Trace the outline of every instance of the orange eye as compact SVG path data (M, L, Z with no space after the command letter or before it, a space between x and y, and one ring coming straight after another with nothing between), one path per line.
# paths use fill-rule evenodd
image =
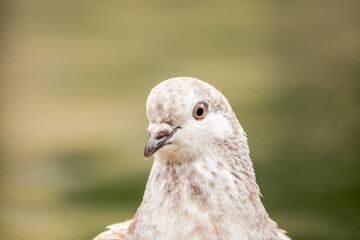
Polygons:
M208 106L206 102L202 101L200 102L198 102L195 107L193 113L193 117L197 120L203 119L205 116L206 115Z

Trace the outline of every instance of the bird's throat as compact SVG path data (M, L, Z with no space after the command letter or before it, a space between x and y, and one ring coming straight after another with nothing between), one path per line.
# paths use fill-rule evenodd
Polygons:
M267 225L268 217L259 197L259 191L254 178L249 177L249 173L242 169L234 169L233 165L228 163L223 159L208 159L206 164L202 161L181 162L159 161L155 160L146 188L142 204L137 213L135 222L139 231L153 232L151 237L162 235L158 239L190 239L198 237L202 239L212 239L213 235L226 236L246 236L246 229L252 228L251 223L262 221ZM198 230L188 226L197 226ZM203 235L196 236L197 232ZM172 229L170 235L168 228ZM239 228L239 223L244 224ZM161 229L165 225L167 229ZM216 231L213 230L216 225Z

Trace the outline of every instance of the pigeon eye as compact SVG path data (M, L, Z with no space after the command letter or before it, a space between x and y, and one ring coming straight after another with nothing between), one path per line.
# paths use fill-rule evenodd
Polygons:
M193 112L193 116L196 120L200 120L204 118L207 112L207 108L208 106L206 102L200 101L202 102L198 102L195 107Z

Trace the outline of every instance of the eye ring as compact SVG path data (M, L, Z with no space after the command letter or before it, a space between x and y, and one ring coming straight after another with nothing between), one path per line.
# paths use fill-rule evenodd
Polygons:
M195 120L200 120L204 118L207 113L208 105L205 101L201 101L197 103L194 108L193 112L193 116Z

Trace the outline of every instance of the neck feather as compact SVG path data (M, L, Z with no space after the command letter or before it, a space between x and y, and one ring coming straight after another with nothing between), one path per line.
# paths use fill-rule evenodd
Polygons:
M227 236L231 238L240 237L244 239L255 234L259 234L259 229L265 232L260 236L276 238L276 225L268 216L260 200L260 192L255 180L255 175L249 155L249 150L246 140L232 139L216 146L218 155L204 155L190 161L173 162L166 159L156 159L149 177L142 204L139 208L133 223L133 236L139 236L143 239L152 238L163 239L175 237L168 234L177 234L185 239L200 237L211 240L210 236ZM173 229L172 233L169 233L169 227ZM145 237L145 233L150 236Z

